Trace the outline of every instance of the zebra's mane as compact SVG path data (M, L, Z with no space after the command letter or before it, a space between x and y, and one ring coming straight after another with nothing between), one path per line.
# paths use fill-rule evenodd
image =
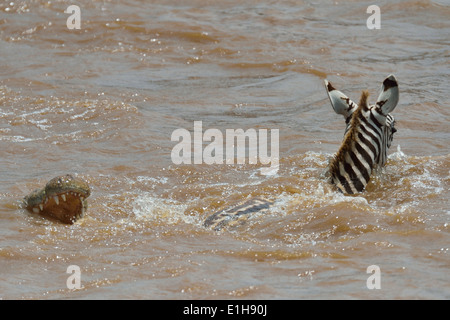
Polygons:
M332 176L339 173L339 163L343 163L345 160L345 155L350 152L353 147L353 143L356 139L362 116L362 112L369 110L367 102L369 94L365 89L362 93L357 109L353 113L351 117L350 123L350 127L345 135L342 143L339 149L336 154L332 159L330 165L330 172Z

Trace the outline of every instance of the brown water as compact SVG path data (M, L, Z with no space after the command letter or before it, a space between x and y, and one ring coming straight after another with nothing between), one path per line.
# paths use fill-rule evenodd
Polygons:
M297 299L350 298L363 299L450 298L450 178L449 119L450 6L448 1L381 1L381 30L369 30L366 26L368 2L360 1L223 1L78 1L81 11L81 30L68 30L64 11L71 1L8 1L0 3L0 289L0 299L112 298L117 299ZM329 157L338 149L345 127L343 119L333 112L322 83L326 77L357 102L361 89L369 89L373 104L383 79L392 72L398 77L401 99L394 113L398 127L385 171L373 179L365 193L349 198L333 191L322 176ZM276 175L261 176L261 165L176 165L171 161L172 132L181 127L193 131L194 121L202 121L204 129L280 129L280 168ZM70 172L87 180L93 189L86 218L70 226L51 222L22 210L21 198L53 177ZM258 195L276 202L269 213L252 216L244 225L218 232L203 228L204 219L217 210ZM75 264L81 269L81 290L71 290L66 287L67 267ZM366 268L372 264L380 267L381 289L368 290Z

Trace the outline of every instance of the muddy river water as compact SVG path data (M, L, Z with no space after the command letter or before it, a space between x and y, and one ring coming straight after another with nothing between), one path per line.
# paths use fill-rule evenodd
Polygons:
M233 1L78 1L80 29L69 29L67 22L76 11L65 13L70 1L34 1L10 0L0 4L0 299L437 299L450 299L450 172L449 123L450 3L444 0L346 1ZM333 112L322 82L327 79L357 102L362 89L370 90L369 102L374 103L384 77L394 73L399 83L400 101L393 113L398 125L385 170L373 178L364 193L346 197L329 186L323 175L330 157L338 150L345 128L344 119ZM268 163L175 163L173 133L180 130L194 134L195 123L202 123L201 133L211 129L223 134L225 144L227 129L279 132L278 167L267 174ZM73 225L58 224L27 212L21 206L22 197L57 175L71 173L87 181L92 188L87 216ZM216 232L202 226L210 214L255 196L275 202L267 213L251 216L246 223ZM367 8L374 3L380 7L379 29L369 29ZM67 287L69 266L79 266L81 287L74 290ZM380 289L369 289L370 267L378 265Z

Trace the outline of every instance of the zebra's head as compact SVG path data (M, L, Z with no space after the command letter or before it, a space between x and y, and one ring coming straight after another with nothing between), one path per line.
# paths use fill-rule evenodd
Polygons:
M395 118L390 114L395 108L399 99L398 83L394 75L390 75L382 83L381 91L375 104L368 106L368 92L364 90L358 106L340 91L334 88L331 83L325 80L325 85L330 101L335 112L344 116L347 125L342 144L340 148L330 164L331 181L343 192L352 194L363 191L368 182L373 169L384 166L387 158L387 150L390 146L395 132Z

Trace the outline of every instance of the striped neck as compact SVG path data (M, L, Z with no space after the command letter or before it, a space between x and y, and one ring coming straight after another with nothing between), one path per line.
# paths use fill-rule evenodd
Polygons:
M378 152L370 140L372 133L368 131L366 116L370 111L367 102L368 96L368 92L364 91L359 102L359 106L352 114L342 145L330 163L330 172L332 182L342 191L349 194L352 194L363 191L369 181L373 169L377 159Z

